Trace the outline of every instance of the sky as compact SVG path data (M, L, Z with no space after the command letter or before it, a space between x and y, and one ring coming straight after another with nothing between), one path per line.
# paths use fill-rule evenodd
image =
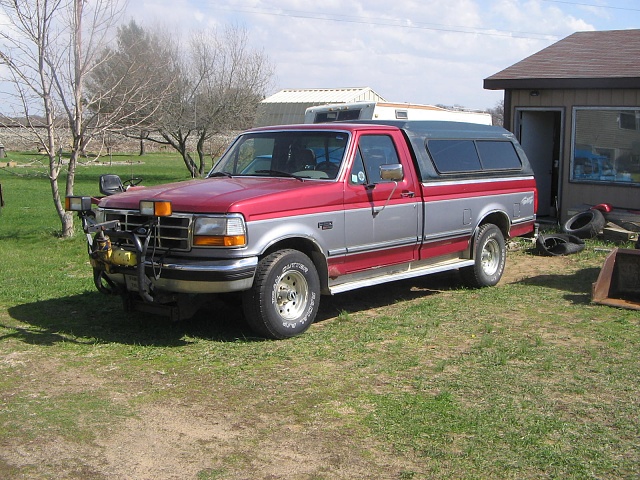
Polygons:
M159 24L185 32L186 25L198 29L220 29L230 24L246 28L252 48L263 51L273 64L275 73L269 95L283 89L369 87L388 101L449 105L477 109L493 108L503 98L503 91L483 90L483 80L577 31L610 30L640 28L640 2L635 0L264 0L133 0L125 15L145 25Z
M266 54L274 68L274 76L267 95L286 89L369 87L388 101L457 106L482 110L495 107L503 97L503 92L483 89L483 80L577 31L610 30L640 28L640 1L632 0L129 0L122 22L133 19L147 28L159 27L183 37L194 31L219 30L231 25L242 27L247 31L251 47ZM4 29L6 20L0 16L0 28ZM6 92L6 84L0 83L2 90ZM0 64L0 78L4 68Z

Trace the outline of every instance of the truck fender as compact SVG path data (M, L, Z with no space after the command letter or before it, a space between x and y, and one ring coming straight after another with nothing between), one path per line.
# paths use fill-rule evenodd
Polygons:
M305 254L311 259L315 266L319 277L321 294L329 294L328 282L329 278L328 271L328 262L325 252L315 238L310 235L297 235L289 235L276 238L269 242L259 255L262 258L276 251L287 249L297 250Z

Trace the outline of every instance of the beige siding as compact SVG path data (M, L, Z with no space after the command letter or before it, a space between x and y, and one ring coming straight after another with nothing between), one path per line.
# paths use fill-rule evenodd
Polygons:
M531 90L511 90L511 125L507 127L514 131L516 118L516 109L527 108L547 108L551 109L564 108L565 115L564 122L564 132L563 157L561 161L561 192L560 211L562 220L566 220L568 210L580 205L590 205L606 202L620 208L640 209L640 186L585 184L569 182L570 166L570 157L572 150L573 107L636 107L640 110L640 90L632 89L586 89L582 90L562 89L560 90L539 90L539 96L530 96ZM614 138L610 138L604 142L615 142ZM601 132L606 136L608 132Z

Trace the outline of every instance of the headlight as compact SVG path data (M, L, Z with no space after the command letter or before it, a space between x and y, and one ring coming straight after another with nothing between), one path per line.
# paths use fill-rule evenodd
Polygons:
M70 211L86 211L91 210L91 197L79 196L67 196L65 199L65 210Z
M142 200L139 204L140 213L147 216L162 217L170 216L172 213L172 205L170 201L150 200Z
M221 216L219 217L201 217L197 218L194 224L193 237L193 242L194 246L222 247L239 247L246 246L246 226L244 220L241 216Z

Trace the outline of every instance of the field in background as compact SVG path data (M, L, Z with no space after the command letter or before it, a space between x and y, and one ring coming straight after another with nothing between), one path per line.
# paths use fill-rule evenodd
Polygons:
M639 313L590 304L589 292L610 245L590 241L583 253L566 257L539 257L523 241L509 255L505 277L497 287L479 290L462 289L455 274L439 275L323 298L318 322L303 336L285 341L265 341L251 337L232 298L213 302L187 322L173 323L147 315L123 313L119 299L98 294L93 287L82 233L66 241L57 237L60 226L52 204L48 180L38 154L9 154L20 166L0 169L6 205L0 214L0 478L133 479L160 478L229 479L260 478L284 479L563 478L636 478L640 477ZM166 154L141 157L117 157L78 168L75 194L98 195L97 179L102 172L142 178L147 185L189 178L186 169L177 155Z

